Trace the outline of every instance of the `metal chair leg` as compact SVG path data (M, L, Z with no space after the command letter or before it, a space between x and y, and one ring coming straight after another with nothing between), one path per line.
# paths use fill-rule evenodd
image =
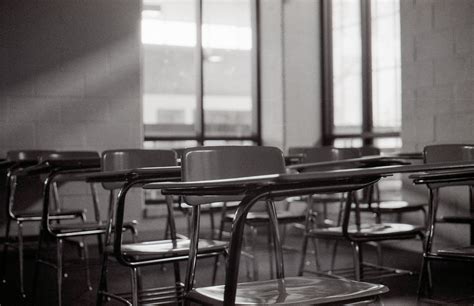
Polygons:
M104 299L102 292L104 292L108 291L107 284L108 261L108 256L106 251L102 255L102 260L101 271L98 290L97 292L96 305L101 306L99 305L103 305Z
M318 239L312 239L313 248L314 250L315 260L315 264L317 271L320 271L321 269L321 267L319 259L319 248Z
M0 274L1 280L3 284L6 284L6 276L7 258L8 254L9 240L11 223L11 219L7 216L7 220L5 230L4 244L3 248L2 259L2 264Z
M362 252L361 248L359 244L355 242L351 242L353 249L353 258L354 266L355 280L360 281L363 277L363 273Z
M63 257L62 259L63 251L63 241L62 239L58 239L57 244L57 273L57 289L58 305L61 306L62 304L62 291L63 271Z
M306 233L303 237L303 241L301 254L301 258L299 267L297 276L303 276L305 263L307 248L308 240L309 238L307 234Z
M23 233L23 226L22 222L17 221L18 230L17 237L18 235L18 240L19 268L20 288L20 294L22 298L26 298L26 294L24 288L24 254Z
M133 267L132 269L131 267L131 281L132 299L132 305L134 306L138 306L139 294L138 289L138 285L137 268Z
M89 257L88 245L87 244L85 241L85 238L82 238L84 249L84 256L83 260L85 265L86 271L86 278L87 286L89 291L92 291L93 288L92 287L90 276Z
M273 279L274 277L274 270L273 266L274 262L272 246L272 228L270 223L269 222L267 229L268 233L267 234L267 249L269 261L269 273L270 279ZM254 252L256 253L256 251L254 248ZM255 230L257 231L256 227Z
M40 262L41 258L41 250L44 237L43 236L43 232L44 231L40 230L38 245L38 248L36 256L35 265L33 273L32 295L33 300L37 299L36 298L36 293L38 285L39 269Z
M250 228L251 234L251 249L252 255L253 275L253 281L257 281L259 279L259 275L257 259L255 249L256 242L257 236L257 230L255 227L251 226Z
M339 241L335 240L337 241L334 242L333 249L331 257L330 272L332 273L334 271L335 267L336 257Z
M427 257L426 259L423 255L421 269L418 282L417 294L417 298L420 299L422 297L425 279L425 272L427 269Z

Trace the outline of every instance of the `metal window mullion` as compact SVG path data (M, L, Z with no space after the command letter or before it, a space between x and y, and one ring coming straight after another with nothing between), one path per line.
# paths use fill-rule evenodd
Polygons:
M257 138L257 144L261 146L262 142L261 109L261 69L260 46L261 29L260 26L260 0L252 0L250 4L251 15L252 17L251 21L252 39L251 65L252 69L251 73L252 107L252 138Z
M370 0L361 0L361 27L362 49L362 108L363 106L362 112L363 116L362 121L362 133L371 133L373 129L372 100L372 60L371 37L371 12ZM373 138L364 138L363 143L365 145L373 145Z
M323 145L332 145L334 141L334 97L333 92L334 88L333 83L333 57L332 34L332 4L330 0L322 0L320 6L321 4L321 46L322 60L321 64L322 86L322 95L323 99L322 104L322 139Z
M204 102L203 103L204 95L204 70L203 64L204 58L203 54L202 35L203 11L203 0L196 0L196 44L195 49L196 71L196 104L195 125L195 129L196 137L198 144L202 145L204 141L205 137L205 123Z

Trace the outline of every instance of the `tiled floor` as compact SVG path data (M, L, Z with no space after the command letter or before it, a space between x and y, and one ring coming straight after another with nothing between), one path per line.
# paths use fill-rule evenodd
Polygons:
M446 266L448 265L434 265L434 278L436 295L443 299L455 299L465 296L474 295L474 266L463 264ZM73 248L69 245L66 249L66 261L74 263L67 271L68 276L64 282L63 297L64 305L94 305L96 292L87 290L85 280L85 271ZM9 255L8 276L9 281L6 286L1 286L0 305L27 305L31 301L31 284L34 256L33 248L26 252L27 291L30 295L26 301L18 298L16 252L12 251ZM371 282L380 282L390 287L390 292L382 297L382 304L387 305L411 305L420 304L416 299L417 275L410 276L398 276L387 279L375 279ZM384 262L388 265L418 272L421 254L394 249L392 244L384 247ZM40 294L34 299L35 305L52 305L56 304L55 273L51 268L43 267L41 271L39 290ZM171 267L159 267L153 266L143 269L143 277L145 286L150 287L158 285L172 285ZM110 268L109 281L112 290L121 291L129 290L129 271L113 263ZM265 242L264 234L262 234L257 253L260 279L269 278L269 262ZM197 273L198 277L197 286L209 285L213 259L200 260ZM298 251L286 250L285 255L286 272L288 276L295 275L300 257ZM348 245L339 246L337 265L349 267L352 263L351 251ZM92 249L91 270L93 288L97 289L99 273L99 260L96 249ZM328 267L332 246L323 242L320 246L320 256L323 267ZM297 230L290 230L288 235L287 246L299 249L301 243L300 234ZM366 246L365 255L369 261L373 261L375 256L374 247ZM246 281L247 267L251 268L245 259L241 267L241 279ZM219 270L218 283L223 283L223 268ZM474 300L466 300L464 303L471 304ZM314 267L313 262L308 263ZM313 259L310 254L308 258Z

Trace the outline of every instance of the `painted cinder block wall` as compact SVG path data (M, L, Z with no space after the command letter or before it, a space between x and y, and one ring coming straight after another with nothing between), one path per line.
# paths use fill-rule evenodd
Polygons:
M0 156L4 156L6 151L16 149L96 150L100 152L107 149L141 147L142 141L140 77L140 1L116 0L95 1L53 0L5 0L0 2ZM75 184L66 187L61 193L66 206L84 206L84 200L90 203L87 187ZM32 206L31 198L18 204L27 207ZM33 191L31 185L21 187ZM104 195L101 203L107 203ZM140 217L132 213L131 218ZM93 213L89 203L89 207L88 212Z
M401 5L402 87L402 128L403 150L408 152L421 151L425 145L436 143L474 143L474 1L468 0L402 0ZM443 191L441 195L445 204L439 213L466 213L468 208L466 188L458 188ZM468 226L440 226L441 232L448 242L467 242ZM427 192L425 187L414 188L409 180L405 179L405 189L419 198L426 198Z

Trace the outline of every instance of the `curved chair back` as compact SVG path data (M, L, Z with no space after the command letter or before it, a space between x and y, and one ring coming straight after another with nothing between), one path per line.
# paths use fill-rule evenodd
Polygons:
M302 163L311 163L342 160L346 159L357 158L361 156L360 152L358 148L336 148L327 146L329 147L300 147L290 148L289 153L292 154L302 154L303 156ZM308 167L301 171L303 172L320 171L329 170L333 170L341 168L336 166L329 166L324 168L322 167L314 168Z
M288 149L290 154L304 154L303 162L308 163L340 160L360 157L360 152L358 148L345 148L323 147L296 147Z
M95 160L99 160L100 162L100 156L98 152L94 151L52 151L54 152L43 154L42 153L41 160L42 161L74 161Z
M182 158L182 181L214 180L251 176L285 173L285 164L283 154L281 150L275 147L255 146L211 146L205 147L188 148L184 150ZM190 205L214 202L240 200L240 197L228 196L214 196L212 197L200 196L185 197L186 202Z
M365 146L360 148L359 147L360 156L367 156L380 155L381 153L380 149L376 147L370 146Z
M50 150L13 150L7 152L7 156L6 157L8 161L21 162L39 162L40 159L44 156L54 153L56 151Z
M440 144L438 145L429 145L424 148L424 162L427 163L453 162L458 161L467 161L474 160L474 145L460 144Z
M130 170L135 168L148 167L156 167L177 166L177 155L175 151L171 150L160 150L138 149L123 149L121 150L108 150L103 152L102 157L102 171L107 171ZM104 183L102 184L104 188L110 190L122 187L123 183Z

